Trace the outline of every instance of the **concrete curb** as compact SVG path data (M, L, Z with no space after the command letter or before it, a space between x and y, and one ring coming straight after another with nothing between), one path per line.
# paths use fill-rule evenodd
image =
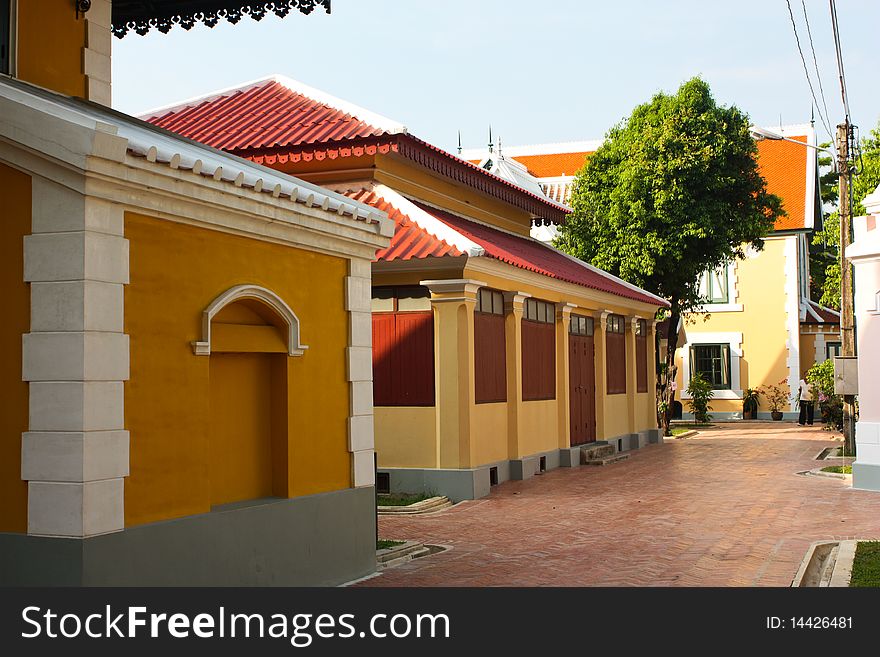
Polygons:
M700 432L696 430L691 430L681 434L667 437L665 438L680 439L686 439L698 435Z
M849 587L852 574L852 569L857 545L859 541L853 540L840 541L837 556L832 573L829 587Z

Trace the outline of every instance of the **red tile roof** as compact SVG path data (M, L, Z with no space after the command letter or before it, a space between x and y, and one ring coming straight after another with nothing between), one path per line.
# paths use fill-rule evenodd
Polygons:
M550 177L571 176L576 175L587 159L591 152L576 152L572 153L551 153L536 155L511 156L525 166L533 176L540 178Z
M456 256L464 255L460 250L426 231L415 223L408 217L372 191L365 189L345 191L345 195L355 200L372 206L386 212L395 223L395 232L390 245L385 249L377 251L375 259L387 261L398 260L406 260L431 257Z
M562 224L570 210L543 195L535 194L407 133L405 127L351 104L285 78L270 78L146 114L142 118L155 125L198 142L239 155L268 166L293 162L329 159L392 151L438 174L465 184L529 212L532 216Z
M656 306L669 305L648 293L566 255L539 241L492 228L413 200L414 205L479 246L484 252L481 257L493 258L513 266L567 282ZM461 256L463 252L420 227L415 221L370 190L346 191L347 196L385 211L395 222L396 230L390 246L377 252L376 260L405 260L428 257Z
M831 324L833 325L840 324L840 315L838 312L825 307L811 300L809 300L805 319L800 322L802 324Z
M485 251L485 257L496 259L511 265L553 278L618 296L656 305L668 305L652 295L573 258L537 240L513 234L416 202L415 204L445 224L481 246Z
M390 133L359 118L293 90L275 80L270 80L226 94L207 98L192 104L143 117L149 122L215 148L230 151L296 146L338 140L385 135Z

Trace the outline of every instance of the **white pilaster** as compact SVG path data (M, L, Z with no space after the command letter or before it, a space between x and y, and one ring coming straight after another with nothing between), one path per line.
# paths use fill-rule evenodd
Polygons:
M374 442L372 380L372 320L371 309L372 283L370 265L368 260L352 259L349 263L349 275L345 280L345 307L349 315L348 347L346 352L350 402L350 409L348 425L349 449L351 453L352 483L354 487L372 486L375 482L374 469Z
M123 236L124 217L121 206L82 196L71 189L35 176L33 180L32 234L25 238L24 279L31 283L31 331L23 336L22 378L29 383L29 431L22 435L21 477L28 482L28 534L80 538L121 530L124 526L124 478L129 474L129 437L124 425L124 382L129 376L129 340L124 331L123 285L129 281L128 242ZM110 3L97 2L99 9Z

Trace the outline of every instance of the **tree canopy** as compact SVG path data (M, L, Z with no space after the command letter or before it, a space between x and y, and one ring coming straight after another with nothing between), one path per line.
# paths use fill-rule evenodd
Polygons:
M782 212L780 199L768 193L756 161L757 148L749 130L749 117L737 108L717 105L707 83L697 77L684 83L675 94L658 93L650 101L635 108L630 117L611 129L601 147L589 159L574 181L572 197L573 212L556 241L557 247L671 301L674 315L700 307L699 275L745 255L746 248L762 249L764 238Z

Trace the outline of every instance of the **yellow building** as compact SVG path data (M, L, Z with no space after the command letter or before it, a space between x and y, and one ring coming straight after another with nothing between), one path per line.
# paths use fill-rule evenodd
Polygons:
M373 389L376 446L380 473L379 490L441 493L457 500L486 496L492 483L523 478L560 465L580 466L584 445L608 443L607 451L623 451L659 441L655 417L654 316L665 301L528 237L532 224L564 221L567 208L416 138L401 124L282 76L274 76L149 112L144 118L159 126L316 183L387 212L397 226L391 246L378 252L372 268ZM291 109L266 113L266 107Z
M676 397L684 404L684 416L688 418L686 390L695 367L715 386L711 415L718 420L742 418L744 391L782 382L792 399L783 412L788 420L797 416L796 399L798 380L812 365L840 353L839 314L810 301L809 250L812 233L821 219L816 150L816 137L813 125L797 125L770 129L787 140L758 141L758 162L769 191L781 197L786 215L779 220L761 252L749 252L748 257L716 272L706 273L699 284L706 301L704 312L686 316L677 353ZM504 147L505 167L500 173L528 180L552 200L568 204L574 178L588 157L601 145L601 140ZM483 167L491 159L485 149L463 151L462 157ZM556 234L553 226L533 228L533 236L550 241ZM771 416L765 398L761 396L758 417L766 420ZM496 156L491 167L494 171L501 164Z
M4 365L0 370L0 581L4 584L174 585L337 584L372 572L375 566L374 476L369 346L370 264L376 249L387 247L394 225L382 211L291 176L182 139L139 120L108 110L111 26L118 34L139 21L142 4L93 0L86 14L66 0L0 3L10 20L12 49L0 85L0 196L3 200L0 281L7 301L0 346ZM188 3L154 3L151 11L181 13Z

